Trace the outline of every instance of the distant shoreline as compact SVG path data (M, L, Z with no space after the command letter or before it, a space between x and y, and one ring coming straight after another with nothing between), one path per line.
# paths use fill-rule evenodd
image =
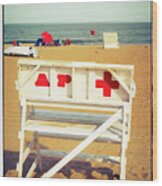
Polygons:
M123 43L125 44L120 43L120 46L149 46L152 44L150 43L129 43L127 44ZM71 46L103 46L103 43L97 44L96 43L94 44L90 43L92 44L81 44L77 43L79 44L73 43L71 43ZM22 45L32 45L36 42L22 42ZM12 45L12 42L4 42L3 44L6 46L11 45ZM59 46L45 46L48 47L61 47ZM38 47L46 47L44 46L35 46ZM63 46L65 45L60 45Z
M4 34L4 42L6 43L10 43L14 40L16 40L23 43L35 43L40 37L41 39L41 33L45 31L47 31L53 36L53 40L59 40L65 41L67 37L68 38L70 39L72 44L82 45L93 44L102 44L103 42L103 33L106 32L113 32L117 33L118 37L118 40L121 45L130 44L150 44L152 39L151 38L151 23L134 23L136 24L124 23L120 24L116 23L92 23L90 24L54 24L47 24L43 25L35 24L36 25L29 24L5 25ZM91 30L95 30L95 35L91 35Z

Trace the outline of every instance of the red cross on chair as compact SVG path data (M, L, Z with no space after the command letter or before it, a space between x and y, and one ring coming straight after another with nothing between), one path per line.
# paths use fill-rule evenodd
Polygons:
M112 76L110 72L104 72L104 79L102 80L96 80L96 88L103 88L103 96L106 97L111 97L111 89L119 89L119 82L114 80L112 80Z

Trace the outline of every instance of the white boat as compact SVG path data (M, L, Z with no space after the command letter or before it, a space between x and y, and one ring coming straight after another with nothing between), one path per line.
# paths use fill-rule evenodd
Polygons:
M4 54L7 55L13 56L11 55L18 56L25 56L34 57L34 58L38 57L38 52L36 48L28 46L15 46L7 48L4 50Z

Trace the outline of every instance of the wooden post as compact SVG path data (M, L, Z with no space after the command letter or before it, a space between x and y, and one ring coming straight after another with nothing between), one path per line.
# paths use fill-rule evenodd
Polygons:
M39 137L39 135L36 131L34 134L35 139L36 151L37 163L39 167L39 170L42 171L43 169L42 165L42 161L40 151Z
M23 156L24 150L25 134L24 129L26 117L26 101L24 98L21 103L22 110L21 119L21 130L19 138L20 136L20 147L19 160L18 173L18 177L22 177L23 171Z
M75 90L76 85L77 81L76 83L75 70L75 68L73 66L72 71L72 99L74 99L75 101L76 97Z
M122 130L122 136L121 151L121 155L120 170L120 179L124 180L126 176L126 148L127 144L126 137L126 111L124 106L123 108L123 114L122 112L123 116L123 120L122 125L123 125Z

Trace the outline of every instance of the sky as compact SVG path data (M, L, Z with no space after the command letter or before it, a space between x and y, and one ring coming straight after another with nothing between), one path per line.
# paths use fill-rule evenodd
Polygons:
M35 4L29 4L5 5L4 20L5 24L14 23L77 23L100 22L150 22L150 9L151 3L148 1L142 1L130 2L127 1L123 2L91 2L73 3L69 3Z

